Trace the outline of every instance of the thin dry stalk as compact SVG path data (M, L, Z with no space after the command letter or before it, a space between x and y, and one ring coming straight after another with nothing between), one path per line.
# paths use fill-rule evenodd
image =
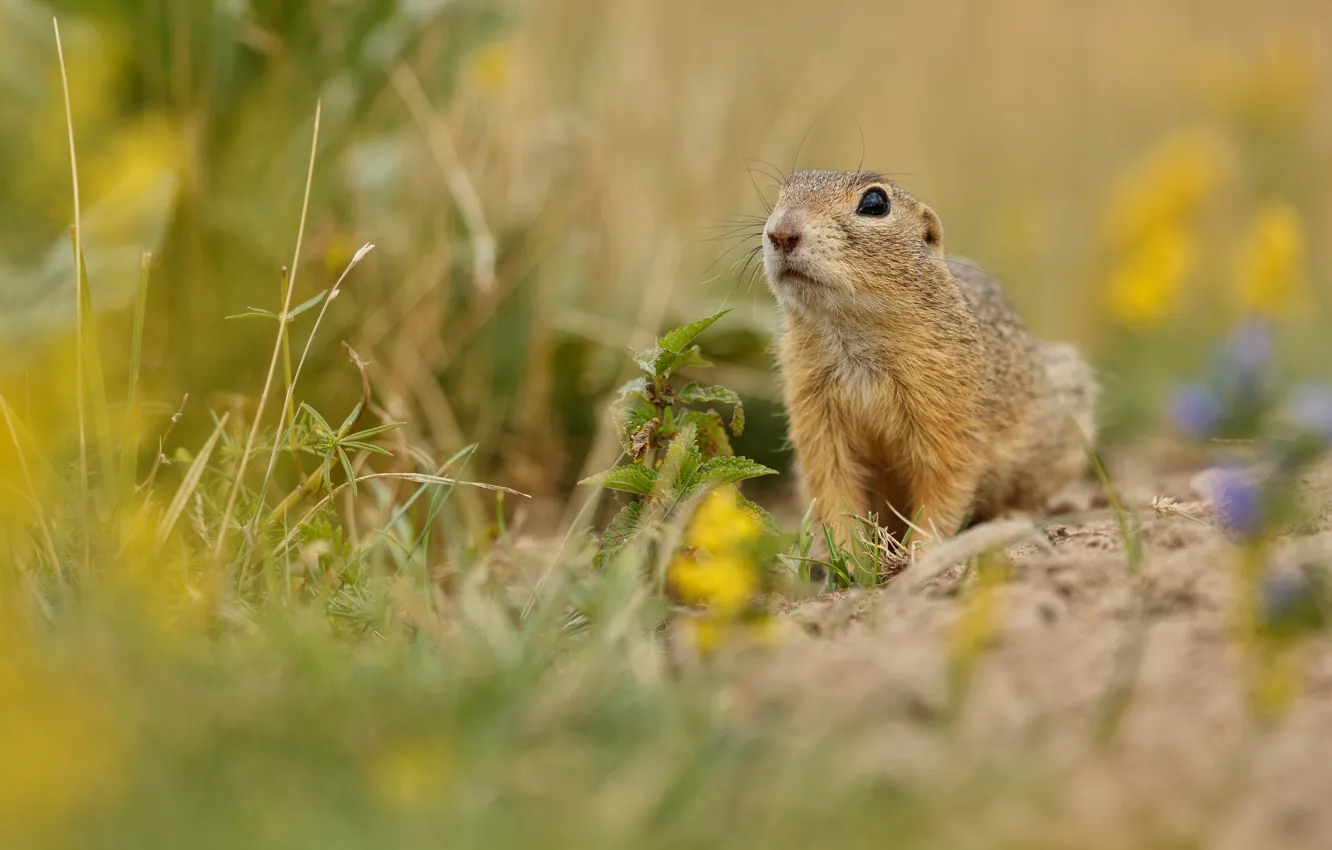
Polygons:
M909 577L911 581L903 583L910 590L919 590L930 581L957 565L982 554L1009 546L1039 533L1039 527L1026 520L1009 520L984 523L973 527L939 544L917 560Z
M295 250L278 332L266 379L228 499L214 552L214 556L220 556L223 550L239 493L262 420L263 414L281 355L285 329L289 316L301 251L316 158L322 109L322 102L317 100L307 177Z
M528 494L506 487L480 482L469 481L421 473L401 472L370 473L354 479L358 483L373 480L392 479L410 481L418 483L449 486L462 485L531 498ZM333 489L309 510L288 534L281 547L287 549L294 541L301 527L309 522L317 512L332 501L337 495L350 486L350 482L344 482Z
M71 102L66 65L58 20L53 17L53 25L60 67L66 117L72 177L75 228L76 376L76 403L79 445L80 505L83 531L84 565L87 569L91 563L91 531L88 520L89 494L89 478L84 389L85 378L84 374L85 362L84 339L86 318L83 312L83 262L80 194Z
M283 410L287 409L293 402L294 391L321 323L331 303L339 294L341 285L348 275L375 246L368 242L358 250L324 299L286 392ZM260 493L265 491L272 476L281 447L280 440L274 440ZM257 528L264 504L261 500L257 505L250 527ZM307 481L318 483L314 472Z
M658 256L660 264L651 277L651 283L645 289L630 339L633 345L644 345L654 338L665 318L675 286L681 255L680 244L674 242L664 246ZM614 415L602 415L592 447L579 474L580 481L613 464L620 447ZM563 524L567 526L580 520L585 507L594 492L584 492L571 499L566 509ZM624 367L618 383L628 380L635 368L631 364Z
M167 511L161 518L156 535L156 542L159 547L165 543L190 498L195 492L207 467L208 462L224 431L230 412L226 412L220 418L213 432L193 461Z
M400 65L392 74L393 86L406 105L413 119L428 138L431 153L468 229L473 255L473 280L477 291L486 292L492 289L495 281L496 241L487 224L482 204L468 173L462 166L448 129L431 104L417 76L405 65Z

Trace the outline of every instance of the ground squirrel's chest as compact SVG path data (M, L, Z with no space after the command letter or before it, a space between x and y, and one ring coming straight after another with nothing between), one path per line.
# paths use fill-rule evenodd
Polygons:
M861 351L852 353L839 346L830 345L824 340L801 340L798 345L788 340L780 359L788 404L806 406L823 411L844 421L877 420L894 415L901 415L900 384L889 360L881 352Z

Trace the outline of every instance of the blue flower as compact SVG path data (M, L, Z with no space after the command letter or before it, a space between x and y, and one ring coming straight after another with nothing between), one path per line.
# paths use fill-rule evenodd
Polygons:
M1177 390L1171 409L1171 421L1176 429L1194 438L1204 438L1213 434L1222 418L1222 411L1216 397L1200 384L1185 384Z
M1291 400L1291 412L1295 425L1302 430L1318 436L1326 442L1332 442L1332 386L1307 384L1294 389Z
M1231 373L1231 377L1245 384L1261 382L1271 361L1274 344L1273 333L1268 323L1257 319L1248 319L1236 325L1224 346L1221 360Z
M1233 468L1224 468L1217 471L1212 498L1222 524L1231 531L1246 536L1256 533L1263 526L1264 514L1260 490L1250 476L1241 469Z
M1293 636L1305 631L1322 629L1327 623L1327 582L1323 571L1314 565L1305 565L1297 572L1269 575L1263 582L1261 593L1262 624L1272 633Z

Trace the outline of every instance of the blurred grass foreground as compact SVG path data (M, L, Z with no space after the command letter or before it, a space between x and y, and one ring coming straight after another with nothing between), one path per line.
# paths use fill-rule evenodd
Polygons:
M767 680L795 598L814 531L802 525L768 348L777 319L743 252L757 242L745 227L790 165L890 171L941 213L951 248L998 273L1035 332L1078 342L1106 380L1103 451L1130 453L1164 432L1172 402L1210 437L1223 416L1203 390L1180 396L1176 385L1207 367L1209 346L1242 319L1275 329L1270 360L1309 389L1332 376L1327 328L1332 260L1331 8L1317 0L1072 3L736 2L397 0L0 0L0 740L0 847L1068 847L1019 816L1059 780L1026 763L976 764L944 778L874 765L892 725L921 707L844 702L826 715L774 698ZM640 449L611 412L616 390L637 373L625 350L723 307L733 308L698 337L711 369L666 346L703 403L747 412L682 414L650 460L712 465L719 488L681 488L664 511L652 486L618 479L639 501L578 484ZM982 558L941 676L960 687L991 638L1006 564ZM846 562L842 583L879 585L879 552ZM1174 833L1134 833L1131 825L1103 846L1182 846ZM1285 704L1283 683L1257 676L1257 703ZM1240 546L1258 564L1272 539L1252 532ZM1303 394L1316 425L1326 396Z

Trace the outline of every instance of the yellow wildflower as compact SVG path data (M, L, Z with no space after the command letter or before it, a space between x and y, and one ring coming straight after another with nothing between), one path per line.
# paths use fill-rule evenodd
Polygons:
M494 42L483 47L476 51L471 58L470 67L471 76L483 90L490 94L497 94L507 89L510 82L512 65L511 50L507 42Z
M1270 202L1259 208L1255 215L1242 250L1240 265L1239 296L1241 308L1247 312L1277 314L1286 312L1296 305L1300 294L1305 258L1305 240L1303 227L1298 213L1290 204L1283 202Z
M693 644L700 652L706 654L715 650L721 643L723 631L723 625L711 617L700 617L689 620L689 633Z
M699 560L681 555L674 560L670 569L671 579L682 597L688 602L708 605L718 616L731 617L742 612L757 589L757 578L754 567L745 559L732 555L727 555Z
M964 599L963 608L954 624L950 635L951 655L954 665L962 669L968 669L990 643L998 631L1000 614L1000 590L1007 581L1010 571L1009 563L1001 557L985 556L979 565L976 580Z
M1318 73L1317 52L1307 38L1292 33L1272 39L1255 55L1245 59L1226 52L1201 56L1198 63L1198 77L1203 100L1224 117L1255 129L1266 130L1287 130L1299 124L1311 113L1315 100Z
M714 554L730 552L754 542L761 534L761 526L756 517L738 507L736 492L727 488L712 491L697 509L691 523L689 537L691 544Z
M756 517L741 508L738 493L732 486L712 491L697 508L691 520L687 536L692 551L676 556L669 566L668 575L675 590L686 603L707 607L707 614L690 620L687 625L692 642L703 653L711 652L722 642L733 621L746 612L759 589L759 570L750 547L762 536L762 525Z
M419 809L448 788L451 782L453 758L451 750L441 742L420 741L416 742L400 742L389 747L375 758L370 765L370 781L376 795L385 806L402 811Z
M1113 247L1123 250L1163 229L1188 224L1227 174L1229 164L1226 150L1218 139L1209 133L1190 131L1175 135L1167 139L1139 166L1123 177L1111 201L1106 221L1106 237Z
M4 624L0 629L0 694L4 695L4 708L0 712L0 752L4 753L6 768L0 772L0 846L36 846L39 836L48 838L80 810L106 802L116 791L123 773L128 744L124 728L116 724L108 693L89 692L91 685L80 686L71 675L60 676L32 657L20 642L28 636L15 633Z
M1120 320L1131 325L1154 323L1164 317L1174 306L1193 263L1194 248L1192 238L1179 227L1167 227L1154 232L1132 251L1111 275L1109 287L1110 308Z
M1303 689L1304 678L1303 673L1306 657L1300 646L1274 647L1259 647L1246 661L1246 680L1250 709L1260 721L1272 723L1284 716Z

